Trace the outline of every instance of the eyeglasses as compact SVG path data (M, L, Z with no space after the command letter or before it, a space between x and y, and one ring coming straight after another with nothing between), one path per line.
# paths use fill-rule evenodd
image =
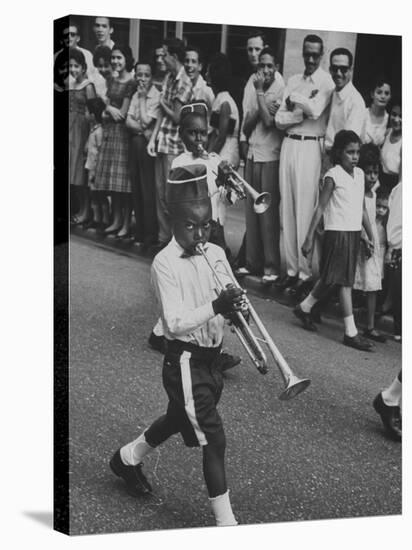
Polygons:
M350 69L351 67L348 66L332 65L330 67L330 72L335 74L339 72L339 71L343 74L341 75L346 75Z
M73 32L67 32L69 33L64 33L63 36L64 38L73 37L77 36L77 33Z

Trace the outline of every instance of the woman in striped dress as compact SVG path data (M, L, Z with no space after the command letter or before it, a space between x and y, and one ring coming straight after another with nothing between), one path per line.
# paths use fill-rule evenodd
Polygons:
M133 65L133 59L130 47L126 45L115 44L112 50L111 63L114 74L107 84L107 92L108 104L103 115L103 142L100 150L96 168L95 186L97 190L110 194L112 203L112 224L105 230L105 234L115 234L119 238L126 238L130 236L131 209L132 209L131 188L128 159L129 143L129 135L125 123L127 113L131 98L135 91L136 84L131 73Z

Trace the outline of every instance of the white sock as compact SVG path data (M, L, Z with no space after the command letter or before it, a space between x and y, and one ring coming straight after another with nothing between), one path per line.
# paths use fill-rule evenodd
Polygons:
M402 383L398 380L397 376L389 387L382 391L382 398L385 404L389 406L399 406L401 401L402 391Z
M163 325L160 316L156 324L153 328L153 333L157 336L164 336Z
M303 312L308 313L310 312L312 308L318 301L318 299L313 296L312 293L308 293L310 294L300 303L300 306Z
M144 431L137 439L124 446L120 450L120 455L122 460L125 465L134 466L142 462L143 458L149 454L155 448L148 444L145 438Z
M358 332L355 323L353 314L349 316L343 318L344 322L345 332L345 334L350 337L352 337L356 336Z
M229 490L223 494L213 498L208 498L211 504L212 510L215 516L217 526L233 526L238 524L233 514L230 502L229 495Z

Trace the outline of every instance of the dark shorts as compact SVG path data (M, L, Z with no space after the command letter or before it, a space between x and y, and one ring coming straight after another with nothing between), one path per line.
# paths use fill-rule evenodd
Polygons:
M361 231L328 231L324 232L320 265L320 276L323 283L327 285L332 285L334 284L347 287L352 287L354 283L357 259L360 243Z
M220 354L220 348L204 348L175 340L168 343L163 368L163 384L169 398L167 417L178 429L182 436L185 444L190 447L206 445L221 441L224 436L222 421L216 409L223 387L222 373L218 367Z

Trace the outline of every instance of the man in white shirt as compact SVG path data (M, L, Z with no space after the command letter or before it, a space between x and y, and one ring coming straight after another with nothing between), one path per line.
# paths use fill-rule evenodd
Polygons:
M207 106L209 115L210 117L211 108L215 97L212 89L208 86L201 73L203 67L202 60L202 56L200 51L197 47L191 46L186 46L184 65L186 73L189 77L192 83L192 96L191 101L204 101Z
M353 64L353 56L351 52L345 48L337 48L330 53L330 71L335 87L332 97L329 120L326 130L325 145L326 151L330 150L333 144L336 133L342 130L352 130L360 137L364 125L366 112L365 103L361 95L351 83Z
M332 79L320 66L324 50L322 39L315 35L307 35L304 39L302 52L305 68L303 73L292 76L287 84L281 105L275 115L276 126L285 132L280 158L280 179L281 211L286 267L286 275L277 286L282 289L293 287L297 292L312 274L312 267L301 251L318 198L322 156L322 147L325 134L330 101L334 86Z

